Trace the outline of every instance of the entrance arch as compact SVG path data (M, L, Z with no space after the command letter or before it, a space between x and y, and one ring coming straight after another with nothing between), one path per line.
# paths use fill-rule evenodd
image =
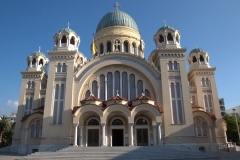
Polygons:
M100 146L100 125L99 120L95 118L92 118L87 121L86 132L86 140L87 138L86 146Z

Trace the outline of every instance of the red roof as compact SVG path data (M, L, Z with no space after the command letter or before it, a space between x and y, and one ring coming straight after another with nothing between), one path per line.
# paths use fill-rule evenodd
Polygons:
M23 116L22 120L21 118L21 122L22 122L28 119L28 117L32 116L31 115L39 113L39 114L43 114L43 113L39 111L40 112L36 112L28 115Z
M75 114L77 110L81 108L83 106L75 106L72 111L72 114ZM85 104L88 105L93 105L101 109L102 111L103 109L103 107L95 104Z
M193 103L191 103L192 108L204 108Z
M118 95L106 101L107 103L107 101L118 100L123 100L128 101L128 100Z
M205 113L212 119L217 119L214 114L210 113L211 112L206 112L202 110L201 110L196 109L191 112L201 112Z
M89 97L81 101L102 101L102 100L98 98L93 96L89 96Z
M138 97L131 101L142 100L154 100L152 99L151 98L144 95L142 95Z

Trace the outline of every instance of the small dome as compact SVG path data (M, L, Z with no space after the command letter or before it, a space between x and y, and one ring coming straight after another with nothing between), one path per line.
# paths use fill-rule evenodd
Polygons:
M44 55L45 54L39 51L37 51L33 53L32 52L31 56L37 56L37 57L41 56L45 58L47 57Z
M105 15L100 21L98 24L96 31L97 32L102 29L110 26L126 26L132 28L137 31L138 31L138 27L134 19L128 14L124 12L119 10L115 10L115 11L110 12Z
M57 33L59 33L63 31L65 31L69 33L73 33L71 32L75 33L76 32L69 28L64 28Z
M163 30L163 31L167 29L171 29L175 31L175 29L173 27L169 26L165 26L161 27L158 31Z
M193 53L205 52L203 49L199 48L196 47L195 49L191 50L190 54L189 55Z

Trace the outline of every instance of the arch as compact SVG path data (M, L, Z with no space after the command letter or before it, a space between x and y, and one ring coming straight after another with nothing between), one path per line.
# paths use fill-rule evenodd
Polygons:
M128 54L129 50L129 45L128 41L124 41L124 52L127 52Z
M149 124L147 119L142 117L138 118L136 121L136 125L148 125Z
M124 125L124 124L123 120L119 118L116 118L112 120L111 125Z
M173 41L173 37L171 33L168 33L167 38L168 41Z
M196 119L198 117L202 117L205 121L206 123L205 124L210 127L213 126L215 120L211 119L208 114L204 111L199 111L201 110L197 111L194 111L193 114L193 119Z
M92 118L88 120L87 125L99 125L100 124L98 120L96 118Z
M62 72L66 72L67 70L67 68L66 63L63 63L62 68Z
M168 69L171 70L173 70L173 66L171 61L169 61L168 65Z
M57 72L61 72L61 65L62 64L58 63L57 68Z
M200 61L203 62L204 62L204 59L202 55L200 55Z
M70 40L70 44L75 45L75 37L73 35Z
M175 70L179 70L178 65L178 64L175 60L173 65L174 69Z
M104 46L101 42L100 47L100 54L103 54L104 52Z
M36 63L36 58L33 58L32 63L33 67L35 67Z
M126 117L131 117L131 113L127 107L123 105L117 104L116 105L112 105L106 108L103 113L105 121L106 121L110 113L114 112L115 111L119 111L123 113Z
M159 36L159 41L160 43L164 42L164 38L161 33Z
M110 41L108 41L107 44L107 52L112 52L112 45Z
M24 127L24 128L28 129L30 125L30 124L32 121L32 120L36 119L40 119L42 122L43 117L43 113L37 112L36 112L32 114L25 120L24 124L25 122Z
M193 55L192 61L193 63L197 62L197 58L194 56Z
M61 43L67 43L67 39L65 35L64 34L61 40Z

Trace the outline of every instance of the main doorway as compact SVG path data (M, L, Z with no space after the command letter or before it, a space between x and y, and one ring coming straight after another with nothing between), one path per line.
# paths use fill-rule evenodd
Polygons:
M88 129L88 146L99 146L99 129Z
M148 146L148 129L137 129L137 146Z
M123 137L124 139L123 132L125 130L122 129L112 129L112 146L123 146L124 144Z

